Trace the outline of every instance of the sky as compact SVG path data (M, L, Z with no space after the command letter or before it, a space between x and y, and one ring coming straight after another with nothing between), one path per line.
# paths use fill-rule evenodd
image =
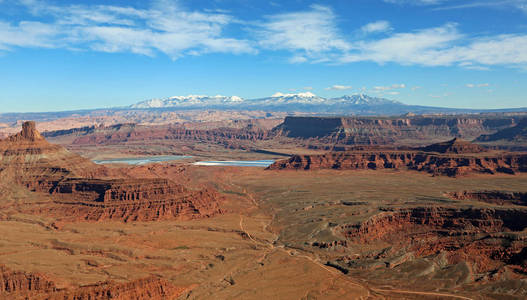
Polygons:
M87 0L0 0L0 112L52 111L123 106L149 99L192 94L238 96L249 99L266 97L278 92L291 93L310 92L323 97L334 97L359 93L401 101L406 104L469 108L498 108L527 107L527 0L337 0L315 1L293 0L272 1L254 0L117 0L113 1Z

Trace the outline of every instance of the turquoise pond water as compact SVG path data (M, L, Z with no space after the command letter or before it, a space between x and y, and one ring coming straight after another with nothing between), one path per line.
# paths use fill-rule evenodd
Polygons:
M230 166L251 167L267 167L276 161L272 160L256 160L254 161L203 161L195 162L194 165L211 166Z
M179 160L187 158L191 158L193 156L182 156L169 155L165 156L153 156L147 157L125 158L112 159L102 160L94 160L94 163L99 164L112 164L117 163L135 165L139 165L143 164L161 162Z
M145 157L125 158L121 158L101 160L93 160L97 164L114 164L118 163L122 164L139 165L150 163L156 163L169 161L180 160L188 158L192 158L192 156L181 156L170 155L166 156L155 156ZM265 160L243 161L232 160L230 161L201 161L193 163L194 165L209 166L228 166L251 167L266 167L274 163L274 160Z

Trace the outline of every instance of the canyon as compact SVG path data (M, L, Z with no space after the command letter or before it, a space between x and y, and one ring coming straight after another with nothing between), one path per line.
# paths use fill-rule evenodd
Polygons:
M423 117L393 118L385 122L379 118L321 118L287 117L284 122L251 121L160 125L123 124L107 126L92 126L40 133L35 122L24 122L20 132L0 141L0 231L0 299L251 299L274 298L339 299L343 297L379 299L520 299L525 296L527 267L526 155L463 140L517 126L521 121L514 116L498 119L451 117L449 123L435 116L414 131L407 130ZM138 154L224 155L231 159L244 155L261 159L275 156L276 162L268 168L192 165L195 158L138 165L96 165L88 157L133 157Z
M490 115L454 115L387 117L321 117L287 116L283 119L259 119L230 121L177 123L158 125L134 123L126 123L103 126L99 125L44 132L44 136L51 141L83 155L92 155L96 147L100 153L114 153L119 151L123 155L157 154L192 155L202 157L210 157L221 152L235 154L239 156L254 157L254 153L268 152L288 155L306 151L317 152L354 150L358 147L375 146L402 149L410 147L419 147L456 138L475 142L488 148L519 151L527 149L524 139L516 138L491 143L483 141L484 137L514 128L523 126L525 116L521 114L492 114Z

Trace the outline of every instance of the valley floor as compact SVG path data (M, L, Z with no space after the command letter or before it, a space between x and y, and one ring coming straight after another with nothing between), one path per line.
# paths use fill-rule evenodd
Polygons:
M424 252L410 246L420 239L433 243L436 239L421 234L419 227L385 223L392 231L374 238L346 236L346 229L353 224L360 224L377 215L422 207L436 207L441 215L441 209L474 210L483 209L486 214L504 207L472 200L453 200L446 194L462 190L506 190L527 192L527 175L506 176L435 177L415 172L373 171L273 171L253 168L186 166L183 171L174 172L176 165L160 164L155 166L128 167L127 174L153 177L167 177L177 182L213 185L228 198L224 204L225 214L207 219L147 222L65 222L57 218L27 212L52 199L9 187L2 187L2 192L11 200L2 202L0 217L0 263L11 270L43 274L59 288L74 288L108 282L127 282L151 276L163 278L180 290L173 298L184 299L491 299L520 299L527 296L527 283L522 272L475 248L472 240L455 251L451 240L442 250ZM526 228L501 228L491 234L514 235L521 240ZM491 269L486 269L466 256L474 255L491 265ZM407 246L390 240L390 235L406 239ZM511 210L523 212L523 207L512 206ZM412 232L413 236L401 235L400 230ZM493 223L507 222L496 217ZM494 237L499 244L508 242ZM460 234L454 228L451 234Z

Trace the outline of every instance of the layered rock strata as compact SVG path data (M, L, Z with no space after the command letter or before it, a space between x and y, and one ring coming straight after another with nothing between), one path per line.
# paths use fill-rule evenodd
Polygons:
M446 254L450 264L466 261L470 263L473 270L477 273L492 271L507 266L521 273L527 273L527 237L523 232L527 225L527 211L522 209L480 208L418 207L407 209L394 209L379 213L358 224L341 225L338 229L350 243L369 244L383 242L391 244L394 253L400 249L416 257L423 257L433 255Z
M499 173L514 174L520 172L527 172L527 154L519 153L487 153L478 146L465 142L456 142L450 141L410 151L385 150L365 151L331 152L319 155L295 155L287 159L278 161L272 164L268 169L293 169L302 170L325 169L404 169L421 171L436 175L456 176L474 173L494 174Z
M97 300L116 299L120 300L133 299L151 299L155 300L170 299L174 299L184 292L186 288L176 286L163 279L152 276L140 279L122 283L112 282L103 282L96 284L85 286L69 288L57 288L54 282L44 275L11 270L3 266L0 266L0 298L5 299L11 299L66 300Z
M0 142L0 174L5 181L24 186L30 190L50 195L56 205L39 207L35 211L54 215L61 218L88 220L116 219L125 221L138 220L146 221L171 218L187 218L209 217L222 212L218 204L224 198L213 189L191 190L165 179L138 179L128 178L122 179L104 178L107 173L107 169L68 151L59 146L48 143L35 128L34 122L25 122L20 133Z

